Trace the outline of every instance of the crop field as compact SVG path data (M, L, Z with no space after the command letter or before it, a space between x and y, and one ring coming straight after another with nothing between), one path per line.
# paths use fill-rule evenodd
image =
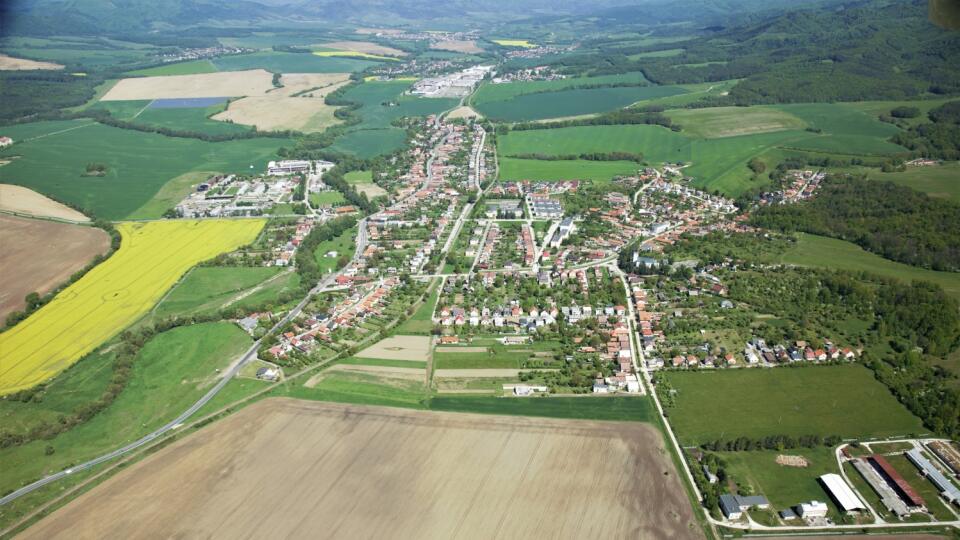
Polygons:
M898 132L898 128L890 124L882 122L868 114L840 104L798 104L794 105L780 105L775 108L801 119L812 127L823 131L823 136L811 137L786 146L812 150L824 150L837 153L852 154L881 155L905 151L905 149L888 141L890 137Z
M926 193L932 197L950 199L960 203L960 162L946 162L941 165L921 167L910 167L904 172L883 173L875 169L861 169L857 171L866 173L869 179L880 181L890 181Z
M565 117L605 112L621 108L639 102L651 99L681 94L686 91L674 86L627 86L629 87L573 88L555 91L519 95L508 100L478 103L474 102L474 109L485 117L496 120L513 122Z
M81 121L39 122L14 126L3 132L23 142L0 152L0 158L16 155L20 156L0 169L0 182L20 185L89 210L98 217L109 219L121 219L142 207L170 180L192 171L249 172L251 164L260 171L268 160L273 159L278 148L289 144L289 140L277 138L246 139L215 143L127 130ZM86 165L91 162L107 164L107 173L101 177L82 177Z
M445 40L443 41L438 41L431 46L431 49L443 51L448 51L467 54L475 54L482 53L483 49L473 40Z
M471 99L471 103L474 107L489 103L504 101L523 95L556 91L584 85L619 84L644 84L648 83L647 79L639 72L595 77L578 77L547 81L516 82L501 84L486 83L479 87Z
M100 100L104 101L157 99L166 98L223 97L236 97L263 94L272 88L272 75L266 70L257 70L207 73L187 75L157 76L120 79Z
M869 438L926 433L921 421L908 412L872 374L868 369L858 365L788 369L749 369L699 373L691 372L670 373L666 378L677 391L674 407L668 409L670 422L683 445L695 445L719 439L734 439L741 436L756 438L774 435L837 435L847 438Z
M127 62L146 61L155 50L153 47L116 40L109 40L117 48L105 48L97 42L100 36L82 37L73 37L37 38L4 36L3 44L4 52L13 57L27 57L46 62L60 64L81 64L85 66L104 66Z
M378 61L388 61L392 62L399 61L399 59L393 57L378 55L362 52L338 50L318 50L311 53L317 56L328 58L354 58Z
M13 57L0 53L0 71L36 70L56 70L63 69L63 65L50 62L45 62Z
M189 75L193 74L212 73L218 71L210 59L206 59L173 63L151 68L147 68L128 72L127 75L154 76Z
M130 219L154 219L162 217L166 211L176 206L184 197L195 189L197 185L217 173L209 171L196 171L182 174L168 181L145 203L126 217Z
M429 358L432 338L427 336L412 336L396 335L387 338L359 352L354 356L362 358L371 358L396 360L425 361Z
M153 222L146 224L123 223L117 226L124 239L120 249L104 263L98 266L16 327L0 335L0 346L8 360L0 370L0 395L28 388L54 376L133 322L153 306L187 269L202 261L244 245L253 240L265 223L261 220L239 220L235 221L195 221Z
M49 440L39 440L23 445L0 449L0 459L5 464L0 469L0 490L7 492L26 483L114 449L163 425L197 400L218 380L217 369L224 369L251 344L251 339L232 323L207 323L177 328L157 335L148 341L134 360L129 381L114 403L89 420ZM15 422L31 424L42 418L55 421L59 415L72 413L75 406L97 400L111 381L113 354L106 353L86 358L48 384L42 403L25 403L0 400L0 411ZM47 454L45 448L52 445L56 453ZM4 517L10 517L5 506Z
M337 50L359 52L374 55L401 56L406 56L407 52L391 47L367 41L359 41L345 40L343 41L337 41L318 44L319 47L327 48Z
M527 40L523 39L493 39L492 41L497 44L506 47L531 48L537 47L536 45Z
M803 129L807 124L799 118L777 108L757 106L758 107L725 107L671 110L667 114L672 120L683 127L683 132L693 137L712 138L797 129Z
M543 160L508 158L500 158L499 163L499 179L504 180L556 180L587 179L599 182L608 181L615 176L634 174L640 165L632 161L597 161L575 160L559 160L555 161Z
M949 294L960 300L960 273L933 271L889 260L865 250L853 243L837 239L800 233L797 242L781 258L780 263L860 272L864 271L909 282L915 280L929 281L940 285Z
M204 535L301 536L332 529L347 537L467 538L497 536L568 538L646 536L683 539L703 537L658 431L645 424L514 418L414 411L273 399L263 401L163 449L123 471L56 512L27 531L23 538L107 537L120 535L134 523L160 536ZM424 519L424 511L439 501L442 506L430 511L431 519ZM249 507L272 509L268 512L243 512ZM192 480L186 488L181 479L188 475ZM579 474L560 474L556 471L575 471Z
M601 152L623 152L642 153L646 160L653 162L672 161L690 161L690 140L680 134L659 126L645 125L613 125L611 126L581 126L564 128L520 131L514 131L498 138L498 150L501 156L507 156L534 153L553 155L562 155Z
M24 187L14 185L0 184L0 211L29 216L50 218L81 222L88 222L89 218L83 214L71 208Z
M311 54L265 51L248 54L219 57L213 60L215 67L222 71L235 71L257 69L262 69L276 73L340 73L361 71L377 63L372 61L355 58L333 57L323 57Z
M153 313L158 319L174 315L187 315L215 311L237 297L278 274L280 269L274 267L197 267L191 271L170 291L156 307Z
M291 129L306 132L321 131L340 122L334 116L336 108L326 104L324 98L328 95L348 82L348 74L341 73L306 74L286 74L281 78L282 88L275 89L262 96L250 96L231 102L227 110L214 116L214 120L227 121L253 126L264 131Z
M376 366L378 365L362 365L337 364L311 377L304 385L287 386L287 392L279 395L309 400L422 409L426 393L426 373L425 368Z
M96 255L106 253L110 244L110 238L104 231L98 228L0 215L0 266L3 270L3 286L0 290L0 320L13 311L22 309L26 304L24 299L27 294L34 292L43 295L65 281L75 272L86 266Z
M210 118L223 112L227 104L221 103L203 107L148 107L142 110L132 121L139 124L162 127L177 130L192 131L214 135L237 133L250 131L250 128L239 123L229 123Z

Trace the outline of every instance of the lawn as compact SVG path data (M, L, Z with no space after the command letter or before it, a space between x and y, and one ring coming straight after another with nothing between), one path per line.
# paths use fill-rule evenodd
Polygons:
M125 73L125 75L136 76L168 76L210 73L219 71L210 59L192 60L191 61L172 63L150 68L136 70Z
M807 124L798 117L773 107L758 106L756 107L722 107L672 110L667 113L672 120L683 128L683 133L693 137L713 138L805 128Z
M354 248L354 239L357 232L356 225L346 230L338 236L329 240L320 243L316 248L314 252L314 256L321 271L326 272L337 269L339 259L343 256L349 257L353 254ZM327 257L326 254L332 251L338 252L335 257Z
M479 413L486 414L532 416L594 420L653 422L656 415L650 398L633 396L625 397L618 396L602 397L587 396L579 397L541 397L519 398L482 396L435 396L428 403L429 409L438 411Z
M847 438L873 438L926 433L921 421L908 412L872 374L867 368L859 365L818 367L724 370L709 372L676 372L665 376L677 391L675 406L668 409L669 420L682 444L695 445L719 439L728 440L743 436L757 438L779 434L797 436L817 434L823 436L836 435Z
M820 485L817 478L823 474L840 472L832 448L824 447L811 448L802 448L782 451L721 452L717 454L727 463L726 470L729 476L740 485L746 484L752 487L755 493L765 495L775 510L780 510L813 500L827 502L833 515L838 515L838 510L830 497ZM803 468L782 466L776 463L776 456L782 454L801 455L808 460L810 466Z
M275 267L199 267L192 270L164 299L154 310L155 317L162 318L177 315L181 316L214 312L240 293L255 286L276 275L280 269Z
M439 297L441 287L438 279L431 284L432 289L430 293L426 296L425 300L410 318L401 323L395 330L395 334L425 335L429 334L433 328L432 316Z
M599 182L608 181L615 176L635 174L640 166L637 162L629 161L605 161L565 160L559 161L507 158L500 158L499 163L499 179L504 180L553 180L588 179Z
M372 175L372 171L366 170L359 171L350 171L343 176L347 183L352 184L358 184L371 183L373 182Z
M114 403L89 421L50 440L40 440L20 446L0 449L0 460L5 464L0 469L0 491L7 492L44 475L59 471L75 463L92 458L148 433L170 420L202 396L216 381L216 369L223 369L249 346L250 340L238 327L229 323L211 323L179 328L157 335L146 344L134 362L130 381ZM47 455L46 446L52 447L54 453Z
M915 280L929 281L940 285L949 294L960 299L960 273L934 271L891 261L875 254L866 251L851 242L820 236L800 233L797 242L782 256L780 262L793 265L820 267L839 270L864 271L909 282Z
M260 68L276 73L341 73L361 71L377 63L372 61L355 58L333 57L324 57L311 54L299 53L278 52L270 51L220 57L213 60L214 66L221 71L239 71Z
M0 169L0 181L25 186L62 201L90 210L98 217L109 219L121 219L140 209L170 180L192 171L216 171L224 173L249 173L251 169L262 170L266 162L274 158L277 149L292 144L288 139L256 138L215 143L121 129L83 121L66 122L41 122L14 126L3 131L18 141L47 132L45 136L19 143L0 152L0 158L15 155L21 156ZM90 162L106 164L107 171L104 177L85 177L81 175Z
M310 205L315 208L326 206L330 206L344 203L347 201L339 191L327 191L315 193L310 193L309 196Z

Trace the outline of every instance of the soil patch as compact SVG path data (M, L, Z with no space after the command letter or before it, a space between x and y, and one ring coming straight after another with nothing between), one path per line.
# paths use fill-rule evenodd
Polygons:
M373 358L391 360L425 361L429 359L431 340L430 336L391 336L359 352L354 356L362 358Z

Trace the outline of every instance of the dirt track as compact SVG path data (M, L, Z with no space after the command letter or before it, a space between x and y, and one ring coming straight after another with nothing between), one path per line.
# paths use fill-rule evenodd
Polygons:
M88 264L96 254L106 252L109 246L109 236L101 229L85 226L0 215L0 265L2 269L3 285L0 289L0 317L4 317L11 312L25 307L24 297L31 292L37 292L42 295L70 277L70 275Z
M692 510L658 432L647 424L576 421L424 412L271 398L254 405L148 457L65 506L24 533L22 538L446 538L703 538L693 522Z

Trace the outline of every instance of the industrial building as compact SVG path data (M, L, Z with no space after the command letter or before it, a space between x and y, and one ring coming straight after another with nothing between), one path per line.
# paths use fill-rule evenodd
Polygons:
M304 160L283 160L281 161L270 161L267 166L267 173L270 175L283 175L299 173L306 173L311 171L311 162Z
M960 505L960 489L955 485L928 460L921 454L920 450L915 448L907 452L907 457L920 471L929 480L941 491L940 496L952 504Z
M546 196L527 194L527 202L531 217L539 219L545 219L559 218L563 216L563 210L560 202Z
M719 500L720 508L726 518L734 520L741 518L743 513L751 508L766 509L770 506L769 502L763 495L749 496L734 495L729 493L721 495Z
M819 477L820 482L828 493L834 500L842 511L847 512L852 512L865 510L865 506L840 475L832 473L828 473Z
M893 488L888 484L877 470L873 467L871 463L864 459L856 459L851 462L854 467L877 494L880 498L883 505L894 514L899 517L905 516L910 513L908 506L897 494Z

